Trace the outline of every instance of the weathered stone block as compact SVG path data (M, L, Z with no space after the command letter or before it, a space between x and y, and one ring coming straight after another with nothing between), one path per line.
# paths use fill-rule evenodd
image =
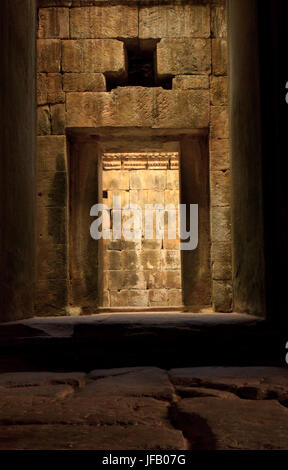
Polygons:
M145 270L144 273L147 285L147 289L159 289L164 288L166 287L165 283L165 279L164 272L162 271Z
M125 76L126 72L125 54L124 45L121 41L100 39L85 39L81 40L66 40L62 41L62 68L64 72L106 72L112 73L118 76Z
M209 124L209 94L208 90L166 90L160 89L157 94L156 109L158 110L158 114L155 120L153 127L162 128L192 128L196 129L207 128Z
M61 41L56 39L37 39L37 66L38 72L60 72L61 66Z
M117 291L110 291L110 306L113 307L124 307L129 306L129 301L128 297L129 291L127 290L123 290L119 292Z
M213 279L218 280L232 280L232 256L231 243L227 242L212 242L211 256L212 260L212 275Z
M49 106L41 106L37 108L37 124L38 132L37 132L39 136L43 135L47 135L51 134L50 112Z
M162 265L165 270L178 270L181 266L180 250L162 250Z
M110 93L101 92L97 93L67 93L66 105L67 111L67 127L94 127L103 126L126 127L181 128L207 128L209 124L209 90L163 90L162 88L120 87Z
M227 75L227 40L225 39L218 38L216 39L212 39L212 66L213 74L216 75Z
M121 270L117 270L117 271L110 270L108 275L109 277L109 290L113 291L114 290L120 290L126 287L127 288L129 287L124 285L124 278L123 274Z
M61 280L59 279L47 279L43 280L37 280L36 286L35 301L35 312L37 316L58 315L65 314L65 308L67 304L67 283L66 279Z
M120 270L122 269L122 265L121 252L117 251L108 250L104 251L104 258L103 262L104 266L104 269L113 270Z
M147 286L145 276L143 271L125 271L122 275L124 287L127 289L132 289L145 290Z
M179 289L169 289L168 292L168 306L181 306L182 304L182 291Z
M148 292L147 290L130 290L128 296L129 303L127 304L130 306L141 307L145 307L149 305Z
M166 188L169 190L179 189L179 183L180 175L178 170L168 170L167 173L166 177L167 179L166 184Z
M88 127L111 126L115 126L113 119L113 94L102 92L97 93L66 93L66 121L68 127Z
M213 305L214 311L219 312L231 312L232 308L232 287L230 282L224 281L215 281L217 280L213 281Z
M211 214L212 218L211 227L212 237L213 241L220 241L225 242L223 241L229 242L231 239L231 212L230 207L211 207Z
M230 148L229 139L210 139L210 168L213 172L213 170L225 170L230 168Z
M168 189L166 190L165 191L165 206L172 204L173 206L174 204L177 209L177 207L179 203L179 189Z
M210 174L210 186L211 192L210 190L211 206L229 206L231 201L231 179L230 170L226 170L222 171L212 171Z
M169 250L176 250L180 248L180 240L176 238L177 239L169 239L165 237L163 241L163 248Z
M141 258L140 256L141 261L141 265L145 271L150 269L155 270L159 270L161 267L161 251L157 250L146 250L141 252Z
M66 206L67 188L67 176L65 172L55 171L57 172L43 172L39 173L37 183L37 194L38 198L37 203L49 207L62 207Z
M211 8L211 30L213 37L218 38L226 38L227 36L227 11L226 6L216 6Z
M160 250L162 247L162 240L156 240L150 239L152 240L147 239L143 239L142 244L142 249L145 250Z
M47 99L47 81L46 74L38 73L37 76L37 103L38 105L42 105L47 104L48 100Z
M103 190L129 190L129 173L130 172L126 171L110 170L112 171L104 171L102 175L102 184Z
M37 279L41 280L44 279L65 279L66 275L66 253L67 249L66 245L56 245L48 243L44 241L38 244L37 257Z
M227 77L213 76L211 78L211 104L215 106L220 106L227 105L228 103L228 79Z
M165 285L167 289L181 289L181 271L179 270L173 270L169 271L166 271L165 274Z
M65 109L65 105L63 104L56 104L51 106L51 118L52 130L52 134L63 135L65 134L65 114L66 116Z
M37 205L37 239L51 243L51 242L56 245L65 244L66 242L66 207L46 207L42 205Z
M66 136L52 136L42 137L38 137L37 141L38 147L38 158L37 163L38 171L41 172L66 171L67 167L66 144Z
M121 207L123 208L127 205L129 205L129 193L128 189L126 190L109 190L110 188L108 190L108 198L105 200L103 200L103 203L108 204L108 207L112 209L113 207L113 201L115 197L120 198L121 203ZM121 171L118 171L119 175L117 176L122 180L117 182L122 186L126 185L125 184L125 180L126 174L124 177L120 178ZM115 182L115 179L110 180Z
M208 89L209 87L209 77L205 75L179 75L173 78L173 89Z
M163 203L163 198L160 197L160 192L164 190L166 186L166 170L161 170L153 171L153 172L142 170L131 170L130 173L130 188L133 190L150 190L159 191L159 195L151 195L147 192L147 199L145 199L145 204L153 204L153 202L148 202L154 200L158 201L156 196L159 196ZM160 203L162 202L155 202L154 204Z
M62 103L64 103L65 99L65 93L63 92L62 81L62 74L50 73L48 74L47 75L47 100L49 104Z
M210 130L211 138L225 139L229 138L229 121L228 106L211 106L211 117Z
M152 306L162 306L167 305L168 301L168 294L166 289L157 289L155 290L149 290L149 305Z
M69 38L69 8L40 8L38 17L39 21L38 32L38 38Z
M132 271L138 271L141 265L140 262L140 252L138 251L134 251L128 250L130 251L124 251L121 253L122 259L122 268L123 270Z
M76 8L72 8L70 12L71 38L134 38L138 36L138 9L137 5L125 5L107 6L96 6Z
M157 75L160 77L164 77L168 75L193 74L201 72L204 73L209 73L211 69L211 50L210 41L205 39L188 39L184 40L176 39L162 39L157 45Z
M178 38L204 37L205 38L210 36L210 10L209 6L195 5L161 5L160 4L140 8L139 19L139 32L140 38L163 38L167 37Z
M67 92L93 92L106 91L106 80L104 74L100 73L65 73L63 76L63 90Z

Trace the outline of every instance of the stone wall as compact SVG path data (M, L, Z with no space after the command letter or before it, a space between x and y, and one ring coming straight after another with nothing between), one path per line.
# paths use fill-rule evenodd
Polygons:
M179 191L179 153L171 153L133 154L104 154L102 185L105 197L102 202L112 211L108 216L107 228L111 234L111 240L105 240L104 247L104 299L103 306L108 307L134 306L139 307L182 306L180 242L177 232L178 228L177 223L175 239L168 239L167 226L168 211L164 214L161 226L161 215L159 211L159 225L164 228L164 240L156 237L156 213L153 217L153 234L151 239L145 239L145 205L150 204L161 204L163 208L172 203L177 209L180 202ZM142 238L134 241L122 238L118 240L112 239L113 199L116 196L120 198L122 207L135 204L143 211L140 215L142 224ZM137 221L138 212L127 214L126 219L134 216ZM178 215L175 210L176 224Z
M100 127L118 128L125 136L125 128L174 129L180 135L184 129L205 130L209 131L210 145L211 266L213 308L218 311L229 311L231 307L231 254L229 135L227 103L227 58L226 15L224 1L186 2L131 2L77 1L50 1L40 0L38 15L38 170L38 293L37 314L62 314L67 302L65 294L67 282L67 236L66 229L67 195L67 164L66 135L74 130L85 129L87 133ZM172 89L164 89L159 86L148 88L136 86L119 86L106 92L106 81L112 77L115 82L124 83L127 78L127 44L135 40L141 45L156 40L156 72L158 80L172 76Z

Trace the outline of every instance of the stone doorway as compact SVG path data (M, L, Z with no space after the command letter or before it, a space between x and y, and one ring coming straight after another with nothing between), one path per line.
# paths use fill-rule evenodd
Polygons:
M138 152L136 153L104 153L102 160L102 201L108 209L105 213L104 223L108 239L103 239L103 307L151 307L173 307L178 308L182 306L182 285L178 211L180 201L179 184L179 152ZM119 210L121 205L122 211L120 234L113 224L121 214ZM172 230L168 231L169 216Z

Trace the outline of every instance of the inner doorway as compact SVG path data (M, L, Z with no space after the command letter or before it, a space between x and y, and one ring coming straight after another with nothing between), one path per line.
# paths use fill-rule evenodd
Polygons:
M124 307L153 308L158 307L173 307L178 308L182 306L182 284L179 227L179 206L180 200L179 185L179 152L122 152L120 153L104 153L102 157L102 202L106 209L103 213L103 222L105 233L103 244L103 307L119 308Z

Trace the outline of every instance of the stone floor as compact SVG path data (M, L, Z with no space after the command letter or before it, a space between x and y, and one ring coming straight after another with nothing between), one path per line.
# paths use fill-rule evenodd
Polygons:
M268 367L200 367L166 370L155 367L133 367L113 369L97 369L88 373L78 372L24 372L0 374L0 450L35 449L147 450L224 449L288 449L288 369Z

